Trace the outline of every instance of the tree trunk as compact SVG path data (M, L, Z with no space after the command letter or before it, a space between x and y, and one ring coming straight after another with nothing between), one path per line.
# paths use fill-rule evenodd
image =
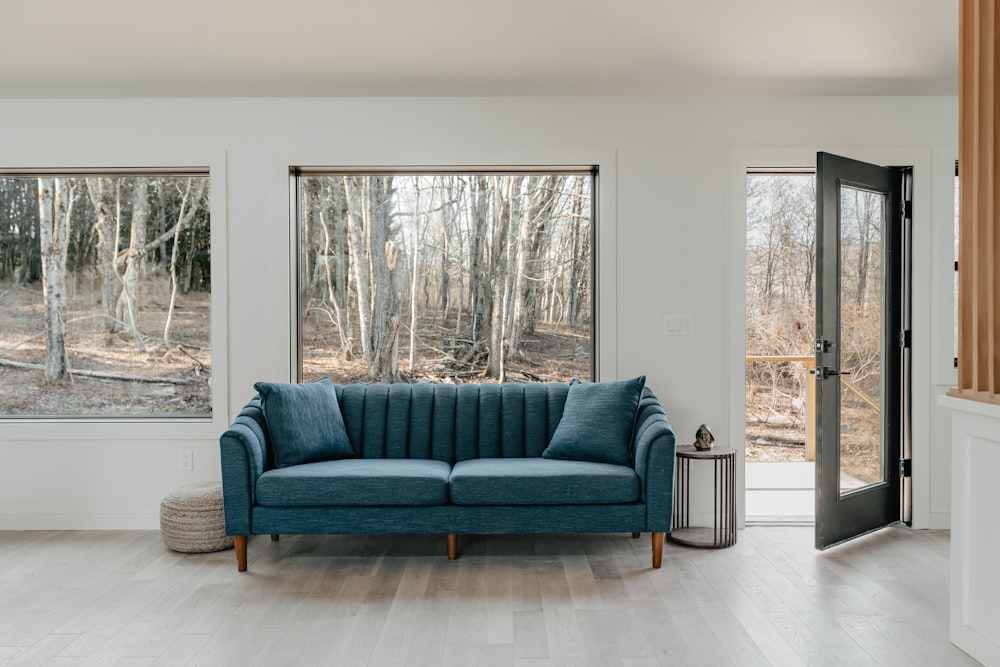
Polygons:
M135 180L129 247L125 259L125 270L122 276L122 290L117 304L116 318L125 322L128 328L127 332L133 339L141 351L146 349L139 327L140 287L144 271L144 261L146 252L146 226L149 210L147 197L148 191L148 179L139 178Z
M186 258L184 277L180 284L182 293L186 294L196 287L194 276L194 263L197 252L197 234L195 229L192 227L187 230L188 242L188 250L185 254ZM204 278L203 272L201 277Z
M334 186L335 178L329 177L324 190L326 198L333 213L334 222L332 248L335 268L334 277L334 295L338 303L343 306L340 310L339 322L342 332L342 340L344 347L342 353L344 359L348 360L353 358L354 330L349 288L350 253L348 240L347 215L348 204L341 189Z
M370 228L369 258L371 263L374 294L372 310L372 348L374 355L369 364L369 374L373 380L380 382L396 382L399 378L398 359L399 331L401 318L402 294L404 276L398 245L392 237L390 226L391 220L392 177L386 176L369 180L368 192Z
M403 275L399 268L399 251L391 232L392 176L375 177L366 176L345 178L349 203L348 221L352 259L356 274L361 334L369 381L394 382L399 379L398 358L398 338L401 315L401 296Z
M88 194L96 213L95 228L97 236L97 270L100 282L100 300L102 313L108 317L102 318L104 330L112 333L116 328L116 306L121 288L121 284L116 268L116 260L117 248L115 247L116 229L118 221L115 215L117 190L121 187L121 179L99 178L87 178L86 183Z
M512 349L520 354L521 338L525 333L534 333L538 322L542 316L547 282L544 256L551 242L557 205L562 197L568 176L529 177L529 185L527 190L529 206L519 238L520 267L518 292L520 301L515 318L517 324L516 335L512 342ZM570 223L577 227L578 219Z
M493 220L490 214L490 185L487 177L473 177L470 194L471 224L471 240L469 251L472 257L470 272L470 293L472 322L471 331L471 338L475 341L479 339L483 323L491 319L493 309L491 281L492 277L491 255L492 251L488 241Z
M362 197L360 177L343 177L343 184L347 205L348 242L358 305L358 322L362 345L362 353L366 361L372 357L370 332L371 326L371 303L369 269L365 226L366 222L362 210Z
M450 259L450 236L454 222L454 206L453 179L448 179L445 184L438 179L438 186L441 191L442 200L449 202L442 210L442 240L440 250L440 265L438 305L442 324L446 326L451 306L451 279L449 267Z
M43 291L45 310L46 351L45 376L48 381L66 380L69 372L65 338L66 268L73 194L64 179L48 178L38 178L39 206L39 234L42 263Z
M412 374L415 364L416 332L418 311L417 302L417 289L419 274L419 238L421 192L420 187L420 176L413 178L415 197L414 211L411 222L411 235L410 239L411 251L411 264L412 268L410 286L410 331L409 340L408 371Z
M512 249L513 244L510 239L511 215L510 207L512 184L510 178L506 179L502 189L497 181L498 177L492 177L494 181L493 191L499 193L500 201L493 200L494 221L492 245L493 255L491 262L492 308L487 374L502 383L506 380L506 353L508 342L508 333L507 328L513 272L512 267L513 258Z
M204 188L204 179L200 179L203 183L192 194L193 178L188 178L178 214L178 221L173 227L174 233L169 270L171 292L163 334L164 345L170 345L170 331L172 324L172 318L176 303L176 298L180 282L177 267L180 251L181 232L190 224L199 207ZM193 244L188 255L193 257L194 249Z
M506 352L508 356L520 355L522 333L526 327L534 328L531 322L533 315L530 311L529 302L535 286L529 279L529 262L534 263L534 252L533 232L537 225L538 215L546 207L537 200L539 181L538 177L533 176L521 179L517 189L520 193L511 205L517 204L516 231L512 220L511 232L515 234L511 240L512 246L509 251L512 265L512 274L509 279L509 293L507 298L510 303L505 327L507 334L507 347Z
M340 298L337 292L332 264L337 263L334 253L337 249L333 246L326 214L326 209L322 207L317 207L316 213L323 236L323 246L315 261L314 278L314 289L319 280L323 280L325 287L325 300L333 310L333 321L340 343L340 349L337 354L341 359L349 359L351 355L350 351L351 343L343 322L344 312L340 305Z

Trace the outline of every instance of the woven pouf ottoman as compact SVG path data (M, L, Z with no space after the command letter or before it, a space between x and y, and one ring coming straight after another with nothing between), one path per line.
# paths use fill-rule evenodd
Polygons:
M162 500L160 508L160 523L163 542L170 550L186 553L206 553L231 548L233 544L233 537L225 535L222 486L220 482L202 482L183 486L169 494Z

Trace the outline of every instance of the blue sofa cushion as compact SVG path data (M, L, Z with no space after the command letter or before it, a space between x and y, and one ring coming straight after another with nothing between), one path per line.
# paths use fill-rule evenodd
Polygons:
M328 377L318 381L302 384L274 383L258 382L253 386L261 396L262 408L270 437L276 467L281 468L311 462L354 457L355 453L349 441L333 383Z
M451 473L450 486L452 503L463 505L568 505L629 503L640 499L640 481L633 468L613 464L536 458L485 458L465 460L457 463Z
M256 490L257 501L260 505L291 507L341 506L424 506L448 503L448 485L451 467L448 463L434 460L406 459L345 459L312 463L266 471L257 481Z
M645 382L645 375L634 379L616 382L582 383L574 380L570 385L562 416L542 456L546 458L598 462L627 466L632 466L631 440L640 398Z

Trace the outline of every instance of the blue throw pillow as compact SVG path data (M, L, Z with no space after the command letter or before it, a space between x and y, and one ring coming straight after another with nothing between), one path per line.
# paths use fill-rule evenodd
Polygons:
M612 382L582 383L576 380L570 384L562 416L547 447L541 455L546 458L586 461L624 465L632 465L631 440L640 398L645 382L645 375L631 380Z
M318 381L302 384L274 383L258 382L253 386L261 396L263 411L273 450L275 466L279 468L317 461L356 457L349 440L332 381L328 377Z

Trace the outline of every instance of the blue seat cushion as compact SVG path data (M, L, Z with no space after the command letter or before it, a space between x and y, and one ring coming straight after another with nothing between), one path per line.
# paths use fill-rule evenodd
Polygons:
M448 463L435 460L411 459L343 459L305 464L266 471L257 481L256 496L258 504L268 506L417 506L448 504L448 486L451 467Z
M537 458L484 458L467 460L457 463L451 473L450 487L452 503L463 505L557 505L614 504L636 502L640 497L640 484L638 476L631 467L604 463Z

